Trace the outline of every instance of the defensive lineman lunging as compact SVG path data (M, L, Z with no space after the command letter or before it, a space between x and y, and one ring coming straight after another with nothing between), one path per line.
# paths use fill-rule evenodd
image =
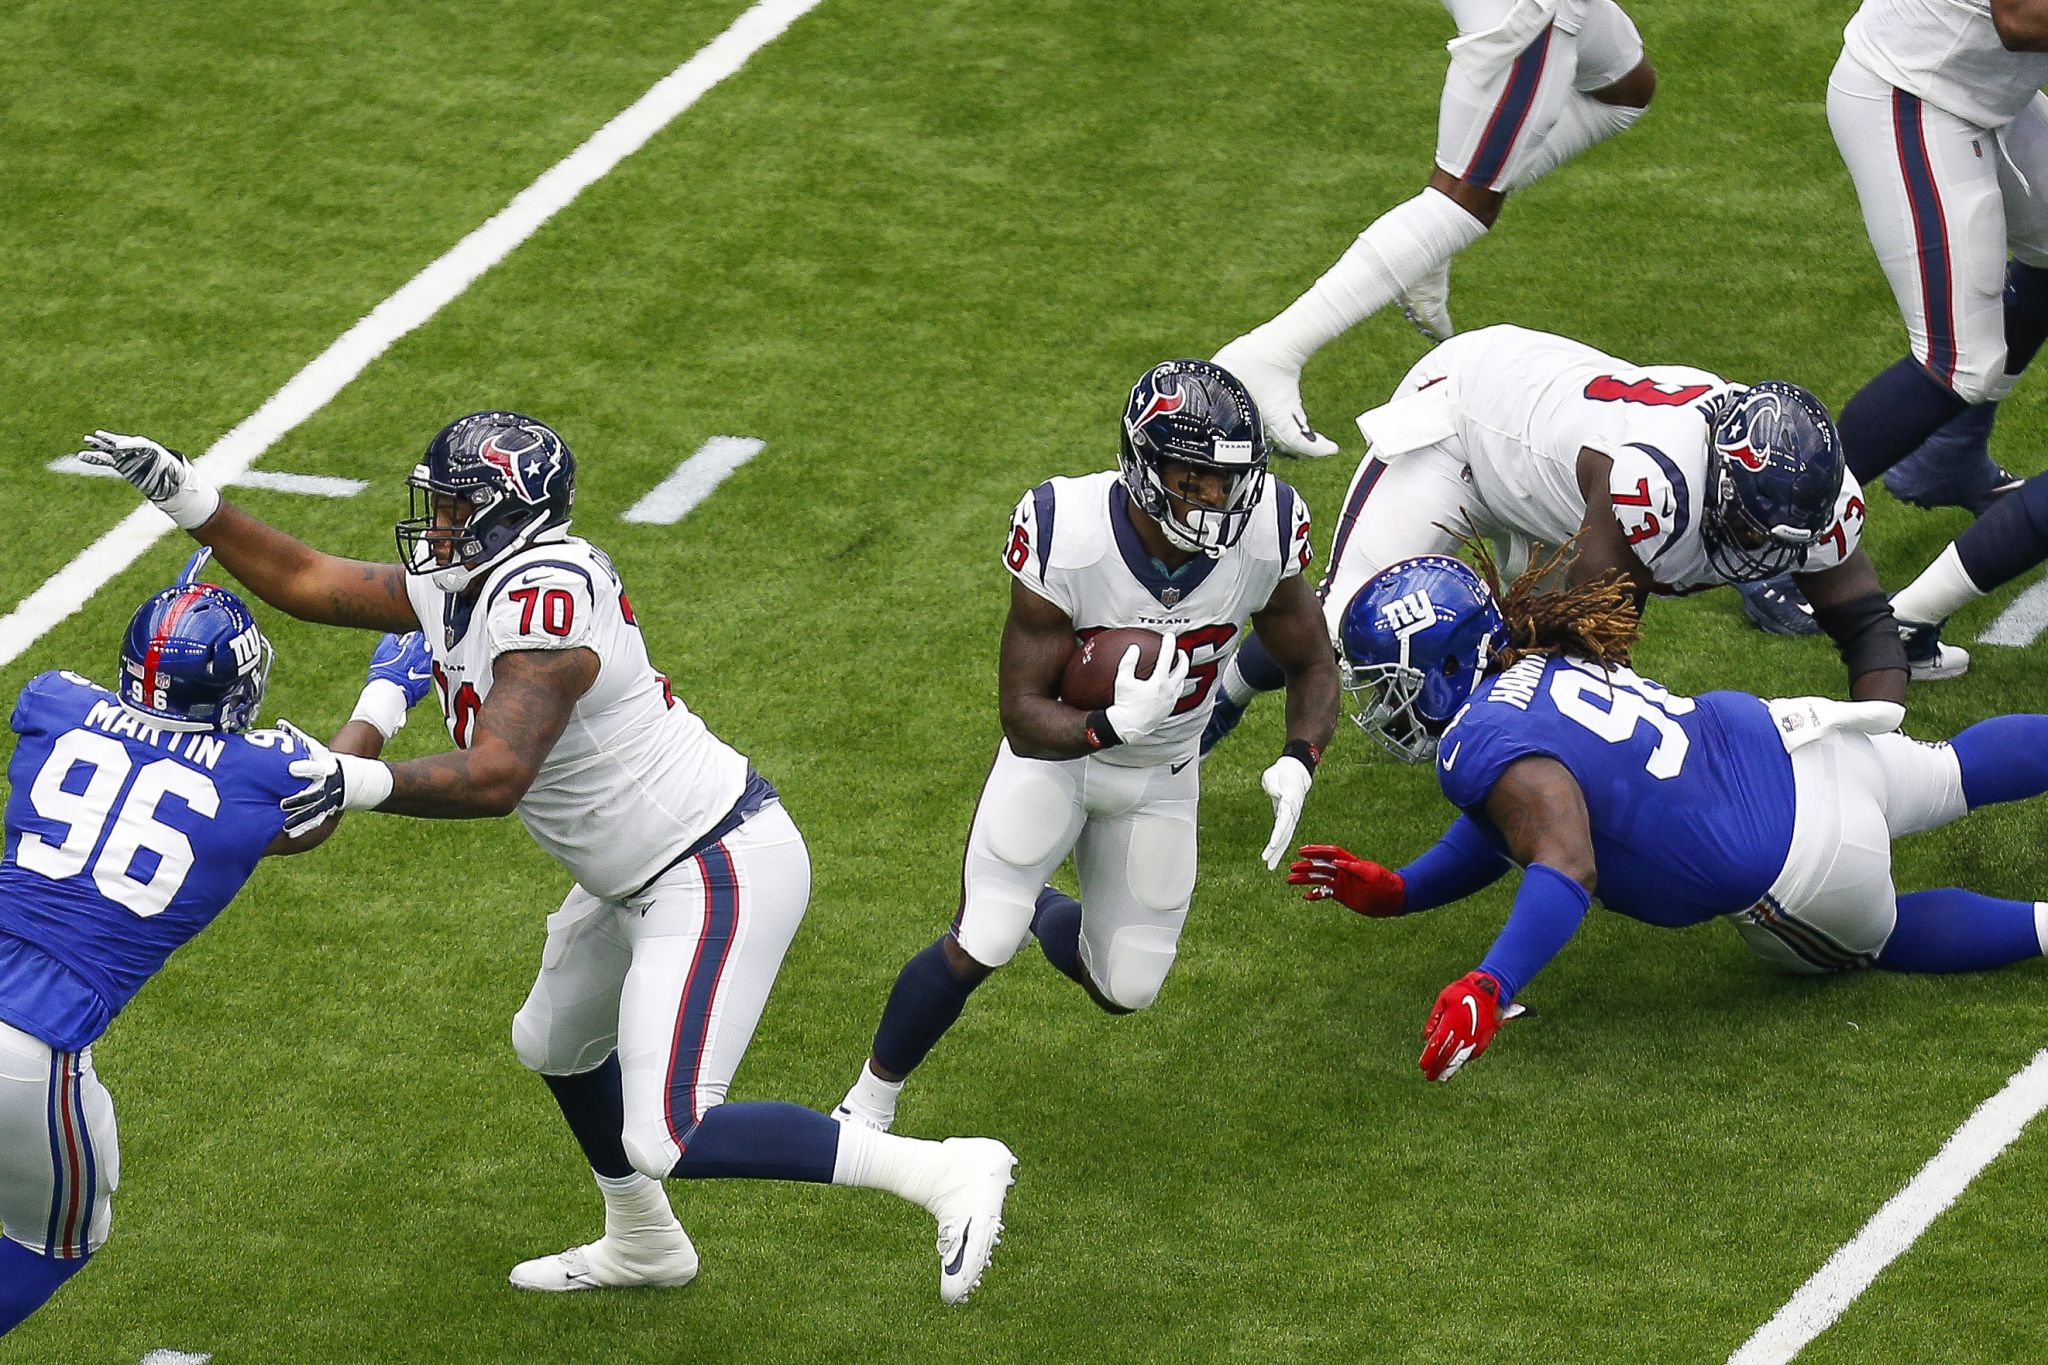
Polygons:
M1003 562L1014 579L1002 645L999 686L1004 733L969 832L960 909L950 930L903 967L883 1013L870 1057L836 1114L853 1126L888 1128L904 1080L958 1017L969 994L1035 934L1047 958L1107 1012L1123 1015L1153 1004L1173 963L1196 877L1197 747L1211 683L1239 645L1247 615L1260 627L1286 680L1288 742L1262 779L1276 815L1264 860L1273 868L1286 849L1336 714L1336 673L1314 598L1301 575L1310 559L1308 509L1290 487L1267 477L1265 445L1255 405L1235 378L1207 361L1174 361L1154 367L1133 387L1124 416L1119 470L1040 484L1018 503ZM1089 714L1058 700L1063 671L1079 631L1146 626L1166 637L1151 677L1138 678L1127 661L1111 706ZM1083 895L1078 902L1045 884L1072 851Z
M515 1266L512 1283L536 1291L688 1283L699 1261L659 1182L667 1178L771 1178L888 1189L937 1217L942 1299L960 1303L974 1289L995 1245L1015 1157L1001 1142L970 1137L927 1143L845 1128L814 1110L779 1102L723 1103L807 903L811 877L805 843L773 788L672 695L667 679L653 669L622 582L603 551L569 534L575 461L554 430L517 412L485 411L454 421L434 438L410 480L415 514L397 528L404 564L368 564L319 553L224 501L183 457L145 438L97 434L86 457L117 469L274 607L317 623L425 631L455 752L391 765L327 753L294 766L309 783L296 799L296 829L311 829L337 810L364 808L445 819L517 813L536 840L577 879L549 925L539 975L511 1030L519 1059L546 1080L591 1166L605 1203L605 1234L595 1242Z

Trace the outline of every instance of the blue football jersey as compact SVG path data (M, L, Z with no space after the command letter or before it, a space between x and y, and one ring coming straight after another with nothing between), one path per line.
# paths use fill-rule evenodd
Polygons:
M19 737L9 768L4 859L0 859L0 1019L64 1051L89 1045L174 950L207 926L238 892L283 824L280 798L304 784L286 770L304 748L284 732L188 732L160 728L122 707L114 694L73 673L40 674L23 689L9 723Z
M1790 760L1761 699L1745 693L1715 692L1688 699L1623 668L1607 671L1581 661L1539 654L1483 681L1440 739L1436 765L1442 791L1505 848L1481 809L1504 769L1527 755L1549 756L1570 770L1583 792L1590 817L1599 899L1611 909L1653 924L1680 927L1746 908L1762 897L1784 866L1793 831L1794 793Z

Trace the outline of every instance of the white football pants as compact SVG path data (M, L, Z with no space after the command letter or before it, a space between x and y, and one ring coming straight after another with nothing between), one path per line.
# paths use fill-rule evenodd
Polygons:
M1891 839L1943 826L1967 812L1959 763L1949 743L1922 743L1896 733L1871 736L1851 731L1837 731L1792 753L1795 794L1794 830L1785 866L1762 901L1728 917L1754 953L1776 965L1797 971L1818 972L1872 966L1896 924L1896 892L1891 876Z
M634 897L608 901L575 886L548 922L540 972L511 1029L521 1064L542 1074L573 1075L595 1068L616 1049L622 1071L625 1151L637 1170L659 1179L671 1173L702 1114L724 1100L808 902L812 871L803 838L781 804L774 801L696 857L674 867Z
M1454 177L1485 188L1510 189L1528 182L1528 163L1573 91L1590 92L1612 85L1642 62L1645 48L1633 23L1613 0L1443 0L1463 38L1494 31L1519 33L1521 26L1538 30L1517 55L1502 53L1499 60L1453 56L1440 100L1436 165Z
M1028 938L1037 894L1072 851L1083 905L1079 957L1090 978L1107 999L1128 1010L1152 1005L1174 960L1196 877L1199 764L1190 756L1177 765L1120 766L1098 755L1054 762L1016 756L1006 741L1000 746L976 810L965 855L962 906L953 926L956 940L969 957L991 968L1005 965Z
M118 1140L112 1099L93 1069L90 1047L77 1053L57 1051L33 1036L0 1022L0 1226L8 1238L39 1253L62 1259L77 1259L98 1250L107 1240L111 1218L111 1196L120 1178Z
M1913 355L1929 372L1971 404L2002 399L2014 382L2007 374L2002 299L2007 253L2030 265L2048 267L2048 96L2037 94L2026 110L2003 130L1991 130L1950 114L1886 82L1845 52L1831 74L1827 96L1829 125L1856 187L1866 229L1908 330Z

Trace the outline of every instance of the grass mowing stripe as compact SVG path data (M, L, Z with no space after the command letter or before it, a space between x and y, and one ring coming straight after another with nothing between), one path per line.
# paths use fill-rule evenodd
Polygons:
M719 35L518 194L508 204L361 319L250 415L218 440L198 462L218 487L234 483L276 442L324 406L391 345L435 315L560 211L811 9L822 0L758 0ZM150 505L138 507L0 620L0 668L12 663L52 628L75 613L106 583L133 564L169 528L166 519Z
M2044 1050L1963 1123L1930 1161L1765 1324L1729 1358L1728 1365L1783 1365L1834 1323L1889 1264L1903 1254L2048 1104L2048 1050Z

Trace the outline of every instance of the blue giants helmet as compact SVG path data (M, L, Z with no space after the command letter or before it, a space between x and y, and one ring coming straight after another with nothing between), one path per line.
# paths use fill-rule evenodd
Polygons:
M1809 391L1784 381L1764 381L1742 392L1714 421L1708 460L1708 481L1701 532L1710 565L1731 582L1757 581L1796 569L1835 520L1835 507L1845 476L1845 460L1838 431L1823 405Z
M1506 624L1496 599L1479 575L1459 560L1443 555L1426 555L1395 562L1365 582L1347 604L1340 624L1342 685L1353 703L1352 720L1391 753L1409 763L1432 759L1439 736L1475 690L1496 650L1507 642Z
M132 616L121 647L119 694L124 705L166 729L242 732L256 721L274 654L245 604L229 589L195 580L210 551L201 550L192 557L177 584L149 598Z
M562 439L547 425L517 412L490 410L457 418L434 437L408 481L411 497L410 516L396 526L401 559L410 573L432 575L435 585L448 592L461 592L495 565L531 544L566 536L573 500L575 461ZM437 522L435 500L446 500L444 520ZM449 557L442 561L436 550L446 547Z
M1209 361L1184 359L1164 362L1147 371L1132 388L1123 419L1119 461L1124 485L1137 506L1159 523L1170 542L1183 549L1216 557L1239 541L1262 497L1266 478L1267 450L1261 420L1251 397L1236 377ZM1226 476L1224 498L1214 507L1186 497L1166 485L1163 464L1170 461Z

